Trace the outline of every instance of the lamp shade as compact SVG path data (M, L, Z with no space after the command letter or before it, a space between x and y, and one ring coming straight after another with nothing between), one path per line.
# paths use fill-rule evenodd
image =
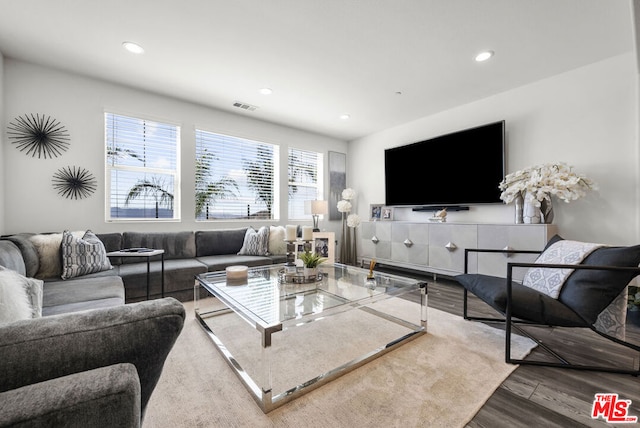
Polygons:
M324 200L313 200L305 202L305 213L315 215L328 214L328 202Z

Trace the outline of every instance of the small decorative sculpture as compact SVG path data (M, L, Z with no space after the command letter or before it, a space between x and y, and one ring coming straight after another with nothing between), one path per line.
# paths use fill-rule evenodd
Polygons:
M12 144L16 144L20 151L25 151L33 157L37 154L39 158L52 158L62 154L62 151L67 151L69 144L69 135L65 127L58 121L48 116L36 114L36 117L32 114L17 117L7 126L8 130L7 134L9 139L14 140Z
M447 214L446 208L440 210L435 213L434 217L438 218L440 222L446 222L446 218Z
M86 169L74 166L60 169L53 175L53 187L57 190L59 194L67 198L79 199L87 197L94 193L97 187L96 180L94 176L88 171Z

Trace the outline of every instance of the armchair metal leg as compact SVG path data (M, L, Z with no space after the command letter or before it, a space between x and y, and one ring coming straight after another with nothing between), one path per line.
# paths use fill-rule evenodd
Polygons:
M520 325L539 326L550 327L521 320L515 320L511 318L510 314L496 311L505 317L503 318L479 317L470 316L468 312L468 292L464 288L463 297L463 316L465 320L493 323L504 323L505 327L505 361L510 364L542 366L547 367L564 368L580 370L596 371L640 376L640 346L627 342L601 332L592 327L589 329L606 339L630 349L639 352L638 359L639 368L626 369L613 367L574 364L544 343L528 332L520 327ZM531 339L541 348L559 362L550 362L520 359L511 358L511 338L512 330L517 330L518 333Z
M640 376L640 363L638 363L638 367L627 369L615 367L599 366L583 364L573 364L536 338L516 325L512 322L506 322L505 350L506 362L512 364L541 366L546 367L565 368L577 370L594 371L622 374L628 374L636 376ZM542 348L560 362L549 362L533 360L515 359L511 357L510 347L511 339L511 332L512 328L533 340ZM640 346L627 342L598 331L591 326L590 330L607 339L621 345L640 353Z

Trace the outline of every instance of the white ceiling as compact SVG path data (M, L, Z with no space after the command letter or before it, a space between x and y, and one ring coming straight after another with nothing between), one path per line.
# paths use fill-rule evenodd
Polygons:
M107 0L0 0L0 51L6 56L104 79L263 120L350 140L519 86L633 50L631 0ZM139 57L125 51L121 45L125 40L140 43L147 51ZM496 56L486 63L475 63L474 55L484 49L495 50ZM235 100L259 107L251 112L232 107ZM274 89L268 97L258 92L263 86ZM352 115L348 121L338 119L343 112Z

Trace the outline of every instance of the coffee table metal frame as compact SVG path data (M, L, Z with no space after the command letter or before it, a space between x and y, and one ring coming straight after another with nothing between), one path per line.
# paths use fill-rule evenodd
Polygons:
M306 314L301 318L283 320L281 315L276 319L266 320L249 307L253 302L243 302L238 296L236 285L227 286L225 272L213 272L197 275L194 288L195 316L218 350L239 378L263 412L267 413L280 406L351 371L415 338L425 333L427 329L427 283L396 275L376 273L373 282L367 280L367 270L337 263L320 268L325 274L325 281L347 272L351 282L348 287L373 290L362 297L352 299L336 295L322 287L322 282L307 284L297 290L302 294L318 293L339 303L319 313ZM409 329L408 333L329 371L273 396L271 379L270 350L273 335L283 329L296 328L323 318L354 309L363 310ZM261 351L259 363L262 379L257 381L248 374L205 320L217 316L230 313L234 312L261 333ZM389 298L399 296L420 289L420 324L415 324L372 308L368 305ZM249 283L253 275L269 269L271 286L279 288L280 303L284 299L296 294L296 289L278 280L278 272L284 265L274 265L267 267L249 268ZM202 288L224 304L226 308L200 312L199 303Z

